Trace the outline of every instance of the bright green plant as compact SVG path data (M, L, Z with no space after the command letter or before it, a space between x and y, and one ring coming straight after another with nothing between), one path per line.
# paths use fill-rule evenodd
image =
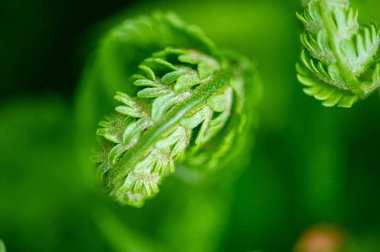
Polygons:
M97 161L99 174L108 193L119 202L135 206L142 206L145 200L151 198L159 192L158 187L164 177L174 172L176 165L202 176L226 166L244 145L245 135L249 127L254 98L254 69L247 59L233 53L222 51L196 27L185 24L173 14L158 13L153 16L129 20L114 28L103 40L95 56L94 66L87 74L87 78L95 81L107 94L116 92L116 105L109 101L111 97L107 96L101 105L115 108L115 112L99 123L100 127L97 131L101 145Z
M322 101L324 106L329 106L350 107L357 101L366 97L380 87L380 66L376 55L378 51L380 38L378 27L374 24L367 26L359 25L357 18L358 12L349 7L349 0L304 0L303 4L305 8L303 15L298 14L298 18L304 23L305 31L301 36L301 40L304 48L301 54L301 62L297 65L298 79L305 87L303 92Z

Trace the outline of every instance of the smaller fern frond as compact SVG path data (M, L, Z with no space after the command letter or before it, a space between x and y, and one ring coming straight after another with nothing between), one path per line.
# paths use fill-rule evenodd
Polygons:
M379 87L378 80L379 76L378 67L376 62L380 39L380 32L378 28L375 24L368 26L360 26L358 22L358 12L349 7L349 0L311 0L302 2L305 9L304 14L296 14L304 25L305 31L301 36L301 41L305 49L301 52L301 61L297 65L298 80L305 86L304 91L305 93L322 101L324 106L329 106L350 107L358 100L365 97L374 91Z

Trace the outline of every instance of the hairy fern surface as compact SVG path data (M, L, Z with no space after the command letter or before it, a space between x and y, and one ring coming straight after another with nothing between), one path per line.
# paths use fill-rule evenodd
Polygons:
M173 173L177 164L195 172L206 173L226 167L244 145L246 133L249 128L254 98L254 69L248 60L236 54L219 50L197 27L187 25L173 14L157 13L155 15L126 21L112 30L102 41L84 81L96 86L104 100L97 104L104 113L114 107L114 112L101 121L97 133L101 145L97 159L97 170L107 192L120 203L136 206L142 206L145 200L153 197L159 192L159 185L165 177ZM109 97L112 92L116 92L113 103Z
M348 0L304 0L303 5L305 9L304 14L296 14L304 25L305 31L301 36L301 41L304 47L301 56L301 60L297 65L298 79L305 87L303 92L322 101L324 106L329 106L350 107L360 99L364 98L377 89L380 85L380 66L378 62L377 54L380 40L378 27L374 24L367 26L360 25L357 20L358 16L358 12L350 7Z

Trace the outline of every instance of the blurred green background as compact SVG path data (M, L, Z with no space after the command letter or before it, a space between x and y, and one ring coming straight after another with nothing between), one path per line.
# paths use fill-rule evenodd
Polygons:
M348 239L345 251L370 252L380 251L380 164L379 160L380 124L380 99L376 94L350 109L324 108L318 102L302 93L301 85L297 82L294 65L300 54L299 34L303 30L294 13L301 10L301 1L292 0L208 1L204 0L180 1L160 0L120 1L41 0L31 1L0 0L0 236L9 251L216 251L291 251L301 234L308 228L318 223L330 223L338 226ZM200 26L219 46L233 49L250 57L258 66L263 88L261 102L254 116L258 126L252 139L255 148L246 154L246 167L225 187L217 183L200 187L188 185L175 176L166 180L158 197L150 201L141 209L120 206L106 197L97 183L89 156L80 156L89 145L77 135L76 110L80 97L78 85L83 67L101 35L110 27L124 19L158 10L173 10L186 22ZM351 4L359 10L361 21L368 22L378 20L380 4L375 0L355 0Z

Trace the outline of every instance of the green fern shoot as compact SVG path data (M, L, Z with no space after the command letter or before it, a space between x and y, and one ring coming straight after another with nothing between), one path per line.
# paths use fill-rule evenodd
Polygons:
M221 51L197 28L186 24L172 14L159 13L151 17L145 17L125 22L113 30L100 46L99 57L106 57L109 40L120 40L137 35L131 43L136 43L142 52L134 51L129 47L119 48L126 54L141 53L145 57L139 64L132 66L135 72L126 79L114 97L117 102L113 113L100 122L97 132L101 145L97 161L99 174L108 193L119 202L135 206L142 206L145 200L153 197L158 193L160 184L165 177L173 173L177 164L196 171L211 171L226 166L240 148L248 127L252 101L251 91L254 84L253 68L246 58ZM163 41L152 49L149 39L155 33L162 33L157 35ZM130 62L126 62L122 67L127 69Z
M357 20L358 12L350 7L348 0L304 0L303 5L305 9L304 14L296 14L304 25L305 31L301 36L301 40L304 48L301 54L301 61L297 64L298 80L305 86L304 91L307 94L321 100L323 105L329 107L333 106L346 107L350 107L357 101L366 97L374 91L378 89L380 85L380 66L378 62L377 54L380 40L378 27L374 24L367 26L360 25Z

